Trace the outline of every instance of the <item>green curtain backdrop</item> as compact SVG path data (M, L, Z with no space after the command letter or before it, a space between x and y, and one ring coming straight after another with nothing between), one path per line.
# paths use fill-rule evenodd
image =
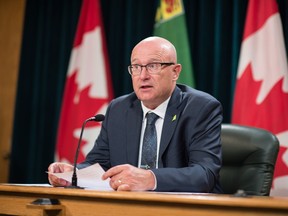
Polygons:
M19 75L14 124L9 183L47 183L47 176L45 172L49 164L53 162L59 114L69 59L81 5L81 0L26 0L26 8ZM247 0L184 0L185 14L196 88L210 93L221 101L224 111L224 122L230 123L231 108L240 47L245 19L247 4ZM108 52L111 68L114 93L116 97L132 91L131 79L126 67L129 63L131 50L135 44L144 38L153 35L153 29L155 21L155 16L158 0L101 0L103 18L107 39ZM286 50L288 46L288 0L278 0L284 33Z

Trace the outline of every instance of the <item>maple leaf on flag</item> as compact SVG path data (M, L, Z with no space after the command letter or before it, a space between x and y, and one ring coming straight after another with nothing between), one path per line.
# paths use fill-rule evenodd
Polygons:
M255 81L253 78L253 73L251 68L251 64L249 64L241 77L237 82L237 88L235 92L234 103L234 113L238 113L233 116L233 122L244 125L252 125L255 127L263 128L270 131L276 135L280 143L280 147L276 163L274 175L274 179L280 178L286 174L285 170L288 170L288 140L284 137L288 137L288 126L286 121L282 121L282 116L284 119L288 119L287 112L281 111L283 106L285 109L283 110L288 110L287 104L288 98L288 94L282 91L283 82L283 78L278 81L272 89L268 93L264 100L259 104L256 103L259 92L263 81ZM284 130L285 136L281 135ZM285 176L286 181L288 180ZM249 93L247 96L247 91Z
M64 104L63 109L70 111L66 113L63 113L62 118L66 120L64 120L64 128L59 135L58 142L64 144L62 143L67 143L64 148L59 148L58 152L60 161L67 161L69 159L74 158L82 126L84 120L94 115L107 107L107 99L96 98L92 98L87 95L91 87L89 86L82 90L80 93L77 93L77 85L75 82L76 72L72 76L67 79L67 84L69 87L69 95L66 95ZM86 144L90 144L89 146L91 150L96 137L99 132L102 123L97 122L93 123L92 122L86 125L81 144L81 147ZM94 137L93 142L88 142L89 136L84 136L88 133L87 128L94 128ZM82 161L87 153L87 150L85 156L82 151L79 151L78 161ZM75 102L75 94L79 94L79 101ZM71 151L67 151L67 148L71 149ZM72 115L75 113L75 116ZM71 117L70 113L72 113Z
M101 18L100 0L86 0L82 2L82 6L73 48L71 54L64 93L57 139L56 160L73 163L83 123L87 119L99 113L105 114L109 102L113 98L112 89L112 83L110 79L110 70L108 60L107 50L105 44L105 40L103 26ZM81 143L77 162L81 162L92 148L101 128L101 123L89 122L85 127Z

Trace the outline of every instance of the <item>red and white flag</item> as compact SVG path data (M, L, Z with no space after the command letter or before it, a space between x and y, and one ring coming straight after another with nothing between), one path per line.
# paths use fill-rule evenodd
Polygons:
M280 149L277 160L272 189L283 188L288 189L288 153L287 149L288 145L288 77L287 58L286 54L281 21L276 0L249 0L245 29L241 48L235 92L233 108L232 123L263 128L270 131L276 135L280 142Z
M81 11L70 59L66 82L63 99L59 125L56 149L56 159L60 161L73 163L82 125L86 119L100 113L105 114L106 109L108 104L113 97L109 63L104 31L101 15L100 0L83 0ZM79 153L78 162L82 161L93 146L96 139L100 131L101 123L93 122L87 123L83 134L82 141Z

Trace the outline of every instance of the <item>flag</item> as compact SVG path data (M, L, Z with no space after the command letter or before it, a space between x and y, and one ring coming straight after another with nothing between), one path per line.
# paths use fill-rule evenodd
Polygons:
M180 83L186 84L192 87L195 86L193 73L192 60L189 47L189 43L186 25L184 6L181 0L160 0L156 15L155 22L154 31L154 35L162 37L168 40L173 43L177 51L178 62L182 64L182 71L180 74L178 81Z
M69 64L65 86L60 117L56 147L56 159L60 161L73 163L76 150L83 122L88 118L100 113L105 113L108 103L113 97L111 79L103 25L101 17L100 0L83 0L79 19L75 38ZM86 124L79 153L78 162L83 160L92 147L100 131L101 123L91 122Z
M241 49L237 75L232 116L232 123L257 127L268 130L275 134L279 140L280 146L273 179L272 189L288 188L288 153L287 149L288 145L288 76L287 59L282 28L281 21L276 0L250 0L248 6L246 21Z

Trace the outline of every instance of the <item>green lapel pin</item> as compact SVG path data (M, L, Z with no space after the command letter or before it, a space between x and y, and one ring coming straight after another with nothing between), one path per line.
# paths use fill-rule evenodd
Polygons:
M172 119L172 122L176 120L177 116L175 114Z

